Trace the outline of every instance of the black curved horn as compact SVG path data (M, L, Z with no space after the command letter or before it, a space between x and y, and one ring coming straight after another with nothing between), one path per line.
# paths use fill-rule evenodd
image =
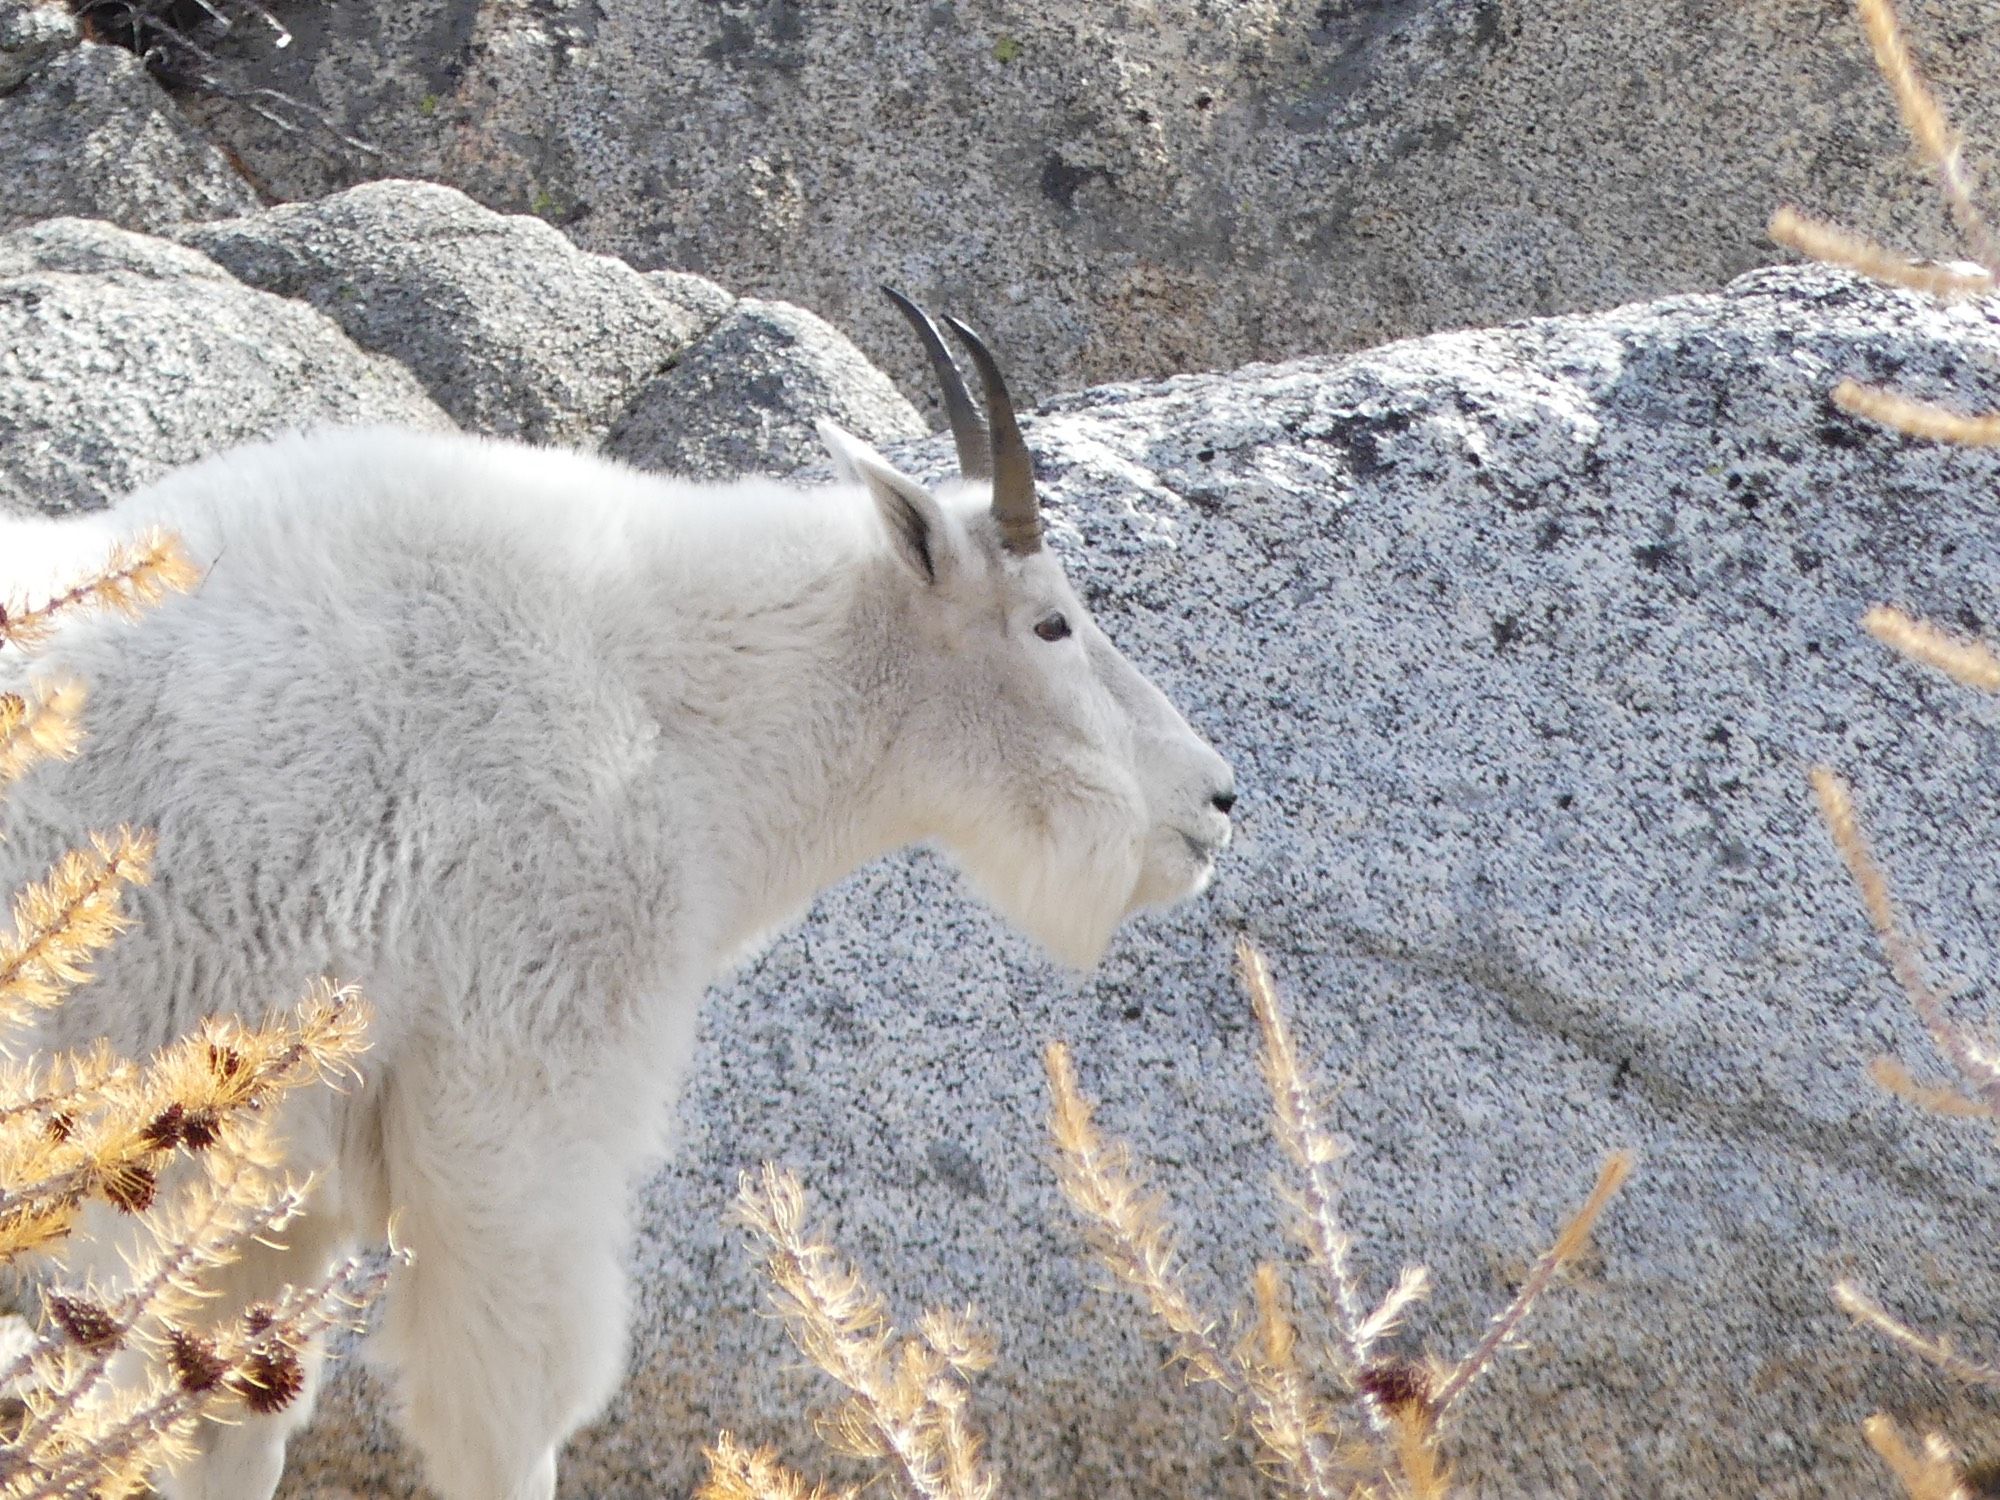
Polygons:
M967 479L990 479L992 472L987 434L953 358L929 316L897 289L884 285L879 289L891 300L913 328L923 344L940 385L944 407L955 442L961 475Z
M993 489L992 512L1000 526L1004 546L1018 555L1040 551L1042 541L1038 502L1035 493L1032 460L1019 429L1011 399L994 356L976 334L962 322L947 316L944 323L966 348L980 376L986 397L988 426L991 434Z

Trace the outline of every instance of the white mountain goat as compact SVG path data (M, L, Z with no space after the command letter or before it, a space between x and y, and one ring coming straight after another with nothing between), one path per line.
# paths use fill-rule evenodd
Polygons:
M90 743L81 759L33 771L6 806L0 890L13 890L86 830L130 821L157 831L155 881L129 898L139 923L52 1023L51 1042L106 1035L128 1053L162 1044L208 1012L265 1013L323 976L358 983L378 1012L361 1084L295 1099L284 1120L294 1162L319 1174L311 1211L285 1245L233 1270L228 1295L246 1300L318 1275L338 1252L381 1237L391 1215L416 1261L391 1287L368 1352L396 1384L404 1427L448 1500L549 1500L560 1443L605 1404L624 1370L629 1192L662 1153L704 986L858 864L922 839L938 842L1007 917L1069 964L1091 965L1127 914L1200 892L1230 831L1231 770L1094 624L1043 542L1029 458L995 361L969 329L950 323L983 379L989 437L934 326L899 296L943 383L964 479L934 494L831 423L820 428L841 480L817 491L761 480L697 486L581 455L463 437L371 430L282 437L184 468L98 518L0 522L0 597L29 600L141 523L178 530L207 578L136 625L72 621L40 662L91 687ZM275 1490L306 1404L207 1433L205 1450L165 1484L172 1496L262 1500ZM0 687L18 686L24 668L0 658Z

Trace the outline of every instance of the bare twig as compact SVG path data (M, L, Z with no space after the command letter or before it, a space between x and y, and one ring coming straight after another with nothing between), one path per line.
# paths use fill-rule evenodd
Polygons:
M1849 787L1827 766L1813 768L1810 778L1824 821L1861 896L1893 974L1940 1052L1988 1107L2000 1107L2000 1061L1948 1018L1942 998L1930 983L1892 897L1886 877L1862 834Z
M1865 1420L1862 1426L1868 1443L1903 1486L1907 1500L1974 1500L1961 1479L1960 1470L1945 1442L1935 1434L1927 1435L1922 1452L1911 1450L1890 1418L1878 1413Z
M1780 207L1772 216L1766 230L1774 241L1818 261L1847 267L1880 281L1910 288L1946 301L1985 295L1994 289L1994 276L1986 271L1969 272L1918 262L1891 252L1874 241L1807 216L1789 207Z
M1915 661L1936 668L1962 684L1988 692L2000 692L2000 659L1984 643L1956 638L1930 624L1887 606L1875 606L1864 613L1862 624L1877 639Z
M2000 1385L2000 1367L1967 1357L1957 1352L1948 1338L1922 1333L1900 1320L1850 1282L1842 1280L1833 1287L1832 1296L1837 1305L1857 1322L1873 1328L1900 1347L1966 1384L1990 1386Z
M1567 1223L1547 1251L1535 1262L1512 1301L1493 1321L1486 1335L1450 1372L1434 1397L1436 1409L1443 1412L1490 1365L1491 1361L1562 1266L1579 1256L1598 1217L1627 1179L1635 1162L1632 1152L1620 1150L1606 1158L1590 1195Z
M1979 447L2000 446L2000 415L1967 416L1935 404L1912 399L1878 387L1863 385L1852 380L1843 380L1834 389L1831 400L1844 411L1875 421L1910 436Z
M1964 161L1961 141L1912 62L1890 0L1858 0L1861 19L1879 69L1896 96L1906 127L1923 156L1936 170L1950 210L1976 259L1990 272L2000 277L2000 250L1976 203L1976 182Z

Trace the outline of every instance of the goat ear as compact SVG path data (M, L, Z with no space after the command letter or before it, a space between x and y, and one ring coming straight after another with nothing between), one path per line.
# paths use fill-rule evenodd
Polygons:
M817 424L818 434L830 453L836 473L844 480L864 486L873 499L897 556L925 583L936 583L949 568L956 545L951 523L933 496L919 482L901 473L874 449L824 417Z
M868 445L828 418L822 417L815 420L816 431L831 460L837 479L845 483L858 484L863 482L859 464L862 454L874 455Z

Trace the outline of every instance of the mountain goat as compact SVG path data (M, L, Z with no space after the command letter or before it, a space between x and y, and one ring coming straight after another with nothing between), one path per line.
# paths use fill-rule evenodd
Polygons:
M32 772L6 806L0 889L13 889L87 829L131 821L156 830L155 880L130 898L139 924L50 1025L52 1042L106 1035L130 1053L163 1043L207 1012L260 1013L324 976L359 983L378 1013L361 1083L287 1104L288 1150L318 1176L310 1210L285 1243L233 1269L227 1295L247 1300L317 1274L339 1251L395 1225L416 1259L388 1293L369 1352L397 1386L403 1425L448 1500L549 1500L560 1443L606 1403L623 1371L629 1196L637 1174L660 1157L704 986L846 872L900 845L936 840L1005 915L1069 964L1091 965L1127 914L1200 892L1229 833L1233 776L1224 761L1096 627L1043 542L1029 459L999 369L973 333L951 321L984 384L984 425L935 326L899 296L941 379L964 478L934 493L828 422L821 427L839 482L815 491L764 480L696 486L582 455L464 437L370 430L286 436L181 469L100 518L0 522L0 597L30 597L136 524L172 527L208 574L134 627L76 620L47 647L44 664L92 686L91 742L82 758ZM294 1410L207 1431L204 1450L165 1484L174 1496L261 1500L277 1488ZM0 659L0 687L17 685L22 668Z

